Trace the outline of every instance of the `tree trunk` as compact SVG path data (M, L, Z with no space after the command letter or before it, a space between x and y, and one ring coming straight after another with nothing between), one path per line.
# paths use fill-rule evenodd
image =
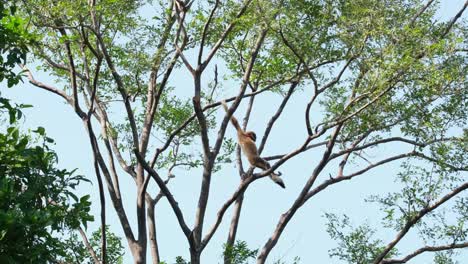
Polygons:
M191 248L190 250L191 258L190 264L200 264L200 253L195 250Z
M150 244L152 259L152 263L155 264L159 264L160 262L159 252L158 247L156 231L155 216L155 212L154 210L155 204L154 202L150 204L148 204L147 212L148 216L148 227Z
M134 263L137 264L146 264L146 249L139 244L140 243L136 243L132 245L131 250L134 259Z
M243 203L244 194L242 194L236 199L233 216L232 217L230 228L228 236L226 243L226 249L227 247L231 247L233 246L235 242L240 215ZM226 255L224 255L224 264L231 264L232 260L228 259Z

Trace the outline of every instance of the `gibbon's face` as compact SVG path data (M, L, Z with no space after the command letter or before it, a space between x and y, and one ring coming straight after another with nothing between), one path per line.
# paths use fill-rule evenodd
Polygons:
M255 143L256 139L256 135L253 131L249 131L246 133L248 137L252 139Z

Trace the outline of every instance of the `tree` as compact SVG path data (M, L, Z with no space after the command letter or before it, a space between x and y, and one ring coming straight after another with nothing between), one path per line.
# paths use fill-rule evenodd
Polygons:
M468 187L466 180L467 104L466 77L466 23L460 18L467 7L468 1L447 21L435 21L436 1L383 1L369 0L347 1L268 1L260 0L199 2L176 0L167 2L106 0L77 1L23 0L21 6L22 14L30 19L29 30L39 37L30 47L37 63L58 81L54 85L35 80L32 69L20 64L32 85L56 95L72 107L88 132L100 194L102 227L106 225L104 177L112 206L116 212L135 262L145 264L149 239L153 263L160 263L155 217L155 206L161 198L167 199L188 244L191 264L200 264L201 254L218 229L227 210L233 205L233 213L226 246L234 246L245 192L251 184L277 170L292 159L313 150L322 154L304 164L304 170L310 170L309 175L300 175L304 182L288 210L281 215L273 232L259 251L256 263L264 263L294 216L314 196L339 184L343 185L373 169L390 164L401 164L401 169L392 173L401 182L402 190L369 199L382 204L385 215L385 228L393 228L397 233L391 242L376 239L360 248L350 248L365 237L372 237L372 228L352 229L349 234L339 229L349 227L348 222L330 214L330 233L349 254L333 255L350 262L358 259L366 263L398 263L412 256L399 256L397 250L400 240L417 226L424 227L420 235L427 246L417 249L414 254L436 251L440 260L448 257L441 252L467 246L464 227L467 220L464 192ZM305 139L297 148L264 158L272 163L271 169L257 173L251 168L244 168L239 149L225 137L229 119L243 102L247 104L243 127L247 127L254 105L269 95L280 97L282 102L276 108L269 103L271 117L259 119L267 124L258 146L259 154L265 150L269 137L294 93L311 97L300 113L303 117L291 131L291 136ZM213 188L211 181L213 173L230 163L234 151L241 183L219 210L214 223L208 228L205 220L207 205ZM191 173L193 168L202 169L194 225L190 225L169 184L175 168ZM137 222L134 230L123 205L119 181L123 177L131 177L135 182ZM188 100L177 92L185 88L173 80L185 75L192 79L192 99ZM220 119L215 115L223 112L218 107L222 98L231 103L229 112ZM106 236L102 230L102 261L106 260ZM457 219L454 225L440 227L443 218ZM156 194L147 186L152 182L159 186ZM141 10L159 10L155 17ZM222 69L223 83L218 77L218 63ZM96 124L101 129L100 137L94 133ZM451 214L444 214L440 207L448 207ZM396 150L383 152L384 147Z
M21 109L29 106L11 104L9 100L0 97L0 120L4 121L9 120L9 126L1 126L0 135L0 195L0 262L5 263L48 263L55 262L61 257L65 256L66 244L60 240L66 230L73 230L94 219L89 213L90 209L89 195L78 198L72 191L82 181L87 181L85 177L80 175L74 175L73 171L69 171L56 168L57 158L55 153L49 148L53 140L45 136L45 130L41 127L34 131L34 135L25 135L20 133L18 120L22 115Z
M0 262L5 263L57 263L64 259L91 259L91 255L96 254L92 247L99 239L94 237L99 235L94 232L90 248L86 248L77 239L76 230L79 230L83 239L88 242L81 225L87 226L87 222L93 221L93 217L89 214L90 208L89 195L78 197L73 191L82 181L89 182L83 175L75 175L74 171L61 170L57 168L57 154L50 148L54 140L46 136L44 127L40 127L28 134L23 133L20 121L23 117L23 109L32 107L31 105L15 104L8 99L3 97L0 91L0 155L0 224ZM3 40L0 46L1 55L0 68L0 81L5 80L9 88L20 82L23 76L14 72L14 65L26 62L27 44L33 43L34 37L27 32L24 21L16 15L16 4L3 1L0 5L0 34ZM120 243L120 238L109 232L109 241L110 261L116 264L121 255L122 247ZM71 232L71 236L68 240L63 241L66 232ZM74 253L71 249L78 250Z

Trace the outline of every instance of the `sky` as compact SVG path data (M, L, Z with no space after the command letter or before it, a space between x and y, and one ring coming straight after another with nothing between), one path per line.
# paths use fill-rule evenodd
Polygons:
M323 216L325 212L348 215L353 223L357 225L362 223L379 228L382 216L376 205L363 202L369 195L389 192L397 190L399 186L393 180L399 166L395 164L381 167L351 181L333 186L313 198L300 209L286 228L279 242L270 255L268 263L280 259L289 263L298 255L301 259L301 263L341 263L336 259L330 259L327 251L337 245L326 232L326 220ZM56 141L55 149L59 158L59 167L69 169L78 168L78 173L86 176L94 182L95 176L93 168L92 155L85 129L71 107L54 95L38 89L27 83L8 90L5 84L1 82L0 87L3 96L13 99L16 103L33 104L34 108L25 110L24 128L46 127L47 135ZM237 238L246 241L250 248L261 248L274 229L281 214L289 208L320 158L322 148L317 151L310 151L293 159L280 168L287 187L284 191L265 177L251 185L246 193ZM305 138L303 120L301 113L309 98L299 93L293 95L289 104L273 130L263 154L266 156L288 152L301 144ZM167 202L163 198L156 208L156 217L158 237L162 259L172 263L176 256L181 255L188 259L188 245ZM190 227L194 219L201 175L201 170L194 170L190 172L174 170L176 177L170 184L170 188L180 205ZM215 220L217 210L236 189L239 181L237 169L229 165L212 176L212 187L206 217L205 232ZM255 106L248 128L262 135L271 112L280 104L280 98L266 94ZM220 263L222 251L221 245L226 239L231 214L229 209L223 222L202 256L203 263ZM128 215L131 223L136 223L134 207L135 193L133 181L122 172L121 186ZM85 184L78 191L81 195L92 194L93 210L96 220L89 228L90 233L99 226L99 200L97 184ZM191 96L192 91L189 73L183 70L178 70L171 86L186 87L177 91L182 95ZM454 15L463 4L464 0L441 0L441 8L437 16L444 20ZM398 245L403 253L413 251L418 245L413 232ZM108 207L107 223L111 225L111 230L123 238L119 223L113 209ZM44 73L36 72L34 78L47 83L54 83L54 79ZM424 254L414 259L411 263L429 263L432 258L432 254ZM377 232L377 237L387 242L393 239L395 232ZM124 238L122 241L127 250L124 263L131 263L132 259ZM318 183L325 179L335 170L326 170L320 175ZM227 130L226 137L235 139L235 131L230 125ZM383 147L378 150L385 154L402 151ZM245 111L245 101L235 114L239 116ZM157 191L157 187L151 183L150 190ZM464 253L459 259L468 258L468 254ZM236 91L238 84L233 84L232 91ZM107 205L111 203L107 195Z

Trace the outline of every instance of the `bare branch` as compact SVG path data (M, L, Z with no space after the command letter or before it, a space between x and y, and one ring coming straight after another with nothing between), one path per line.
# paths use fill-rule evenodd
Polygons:
M320 173L324 168L328 162L328 159L331 153L336 141L336 139L343 125L342 123L337 125L332 134L329 141L328 141L326 149L323 154L322 158L318 164L315 168L312 174L307 182L296 199L293 204L280 218L274 232L265 244L257 258L257 263L261 264L265 263L266 259L268 255L272 249L276 244L284 229L293 216L296 212L302 205L306 197L308 192L314 183Z
M344 168L346 164L351 153L352 152L349 152L345 154L342 160L339 165L338 177L339 177L343 176ZM359 137L352 143L350 149L354 148L372 132L367 132L369 133L364 133L363 135Z
M196 74L194 69L183 53L183 47L187 41L187 36L186 31L184 26L184 22L186 13L187 12L189 7L177 0L174 1L174 9L176 17L178 21L179 26L178 27L175 38L174 43L177 55L181 58L183 62L192 75ZM182 47L179 47L178 43L181 34L183 34L182 40L183 44Z
M226 247L233 246L235 242L242 207L244 195L240 193L240 196L236 199L229 229L228 236L226 242ZM249 177L254 170L249 170L249 174L246 174L243 167L242 160L241 149L238 143L236 151L236 158L238 167L239 175L242 181L245 177ZM251 96L249 101L243 121L242 128L246 130L249 120L255 98L255 96ZM224 259L225 264L230 264L231 260L225 254Z
M217 216L215 222L203 239L201 244L202 250L212 237L216 231L221 222L226 211L230 206L233 203L240 197L248 186L253 182L259 179L267 176L277 169L282 164L288 160L301 153L306 150L308 145L310 141L323 135L327 130L323 130L319 133L307 138L305 142L297 149L288 154L282 156L280 160L274 164L273 164L271 168L260 173L244 178L239 186L233 194L222 206L218 211ZM329 143L329 141L328 142L316 144L321 145ZM250 175L252 171L250 171L245 174Z
M242 156L241 149L239 144L237 144L236 153L236 158L238 167L239 175L241 178L241 179L247 176L245 173L243 166L242 160ZM246 130L250 116L253 106L255 98L255 96L251 96L246 111L246 113L244 117L242 126L244 130Z
M239 92L231 106L228 112L225 116L223 120L220 128L218 132L218 137L215 144L213 152L216 154L218 153L222 143L227 125L232 115L239 105L241 100L242 100L252 72L257 56L267 34L268 30L264 28L257 39L248 64L247 65L246 70L242 78L242 83Z
M202 63L202 59L204 46L207 34L207 32L213 17L215 12L219 5L219 0L215 0L215 2L214 6L211 11L207 21L206 22L203 29L202 36L200 44L199 52L198 57L198 65L201 65Z
M148 203L147 213L148 219L148 228L149 236L152 258L154 264L159 264L160 262L160 257L158 244L157 239L156 231L155 214L155 206L156 202L154 200L150 200L152 201Z
M162 147L158 148L155 153L150 164L153 168L157 159L161 153L167 149L174 138L177 135L184 129L195 119L196 115L194 114L188 118L181 126L172 132ZM271 83L262 89L259 89L251 93L245 94L241 98L246 98L250 97L269 91L273 88L281 84L286 83L290 83L297 79L299 75L305 74L305 70L301 70L298 74L291 77L278 80ZM213 108L217 107L221 105L221 101L216 102L207 105L202 108L202 111L206 111ZM327 64L331 63L333 61L325 61L312 66L308 70L320 67ZM235 100L238 96L234 96L229 98L224 99L227 103Z
M433 211L446 202L464 190L468 189L468 182L463 184L446 195L440 199L432 205L428 206L417 212L415 216L409 219L402 229L396 236L383 250L376 258L373 262L375 264L380 264L385 257L397 244L409 231L417 222L427 214Z
M195 219L194 232L196 241L201 242L202 231L209 191L211 172L211 168L219 151L224 138L224 136L229 119L239 104L245 92L256 58L266 36L268 30L264 29L258 37L251 55L251 57L243 77L243 81L240 88L238 95L227 114L225 116L218 132L218 136L216 142L210 155L209 160L205 160L202 185L199 200L196 221ZM200 114L203 115L201 109L198 109L199 113L197 115L200 121Z
M78 230L81 236L86 248L91 256L95 264L100 264L99 258L98 258L96 253L92 247L91 246L89 242L85 232L84 231L80 226L78 229Z
M106 214L104 186L102 180L98 160L98 144L95 137L92 127L91 120L88 118L84 120L86 127L88 130L89 137L93 152L94 165L96 177L97 178L99 191L101 211L101 263L107 263L107 256L106 252L107 250L106 231L105 233L106 227ZM108 182L108 187L113 185ZM111 190L108 191L112 192Z
M18 64L19 66L26 74L30 83L35 86L43 89L58 95L62 97L64 99L71 105L73 105L73 99L64 92L64 91L44 83L37 81L33 76L31 72L26 66L22 64Z
M464 2L464 4L460 11L455 15L449 23L448 25L442 34L442 38L446 36L449 33L453 26L460 17L461 17L468 5L468 0Z
M366 149L370 147L372 147L376 146L380 144L392 142L401 142L420 147L425 147L438 142L457 140L459 139L455 138L447 138L435 139L430 141L424 142L420 142L413 140L405 138L399 137L389 137L391 138L387 138L378 140L359 146L355 146L338 152L331 155L329 159L334 159L347 153L353 152Z
M258 153L261 154L264 148L269 135L272 128L277 119L279 118L283 111L286 105L294 91L298 84L299 83L295 81L293 82L292 82L288 91L282 101L278 109L274 115L271 118L268 123L258 149Z
M76 113L82 118L85 118L84 113L81 109L79 103L77 87L76 73L74 61L73 56L71 51L70 42L67 38L64 43L66 50L68 59L69 67L69 71L72 90L73 106ZM68 38L66 31L62 28L57 29L61 34L63 37Z
M232 203L234 203L238 198L243 193L250 183L254 181L254 177L249 177L244 179L236 190L233 194L223 205L218 212L216 220L214 224L209 230L201 242L200 247L202 251L204 248L208 243L209 242L219 226L225 213Z
M349 58L336 77L328 83L326 84L322 87L318 89L318 92L319 94L323 92L327 89L331 87L337 83L341 80L341 78L346 70L350 65L357 57L358 56L353 56Z
M165 46L169 38L171 30L173 26L175 21L174 16L168 15L166 21L166 25L164 28L163 33L159 42L153 59L153 63L150 74L150 79L148 84L147 95L147 99L144 120L143 126L140 138L140 146L139 148L141 153L146 153L147 148L152 127L154 119L154 115L159 102L160 97L165 88L165 86L174 66L176 64L178 57L178 53L176 53L169 64L169 66L166 71L165 75L157 92L155 91L157 87L156 81L157 81L158 72L162 62L162 55Z
M335 184L339 182L349 180L355 177L363 174L368 171L372 169L391 162L405 158L415 156L415 152L411 152L407 153L393 156L370 165L365 168L355 172L346 176L341 175L341 177L339 174L335 177L327 180L313 189L313 190L309 191L304 200L304 203L311 198L331 185Z
M413 258L425 252L436 252L454 249L467 248L468 246L468 242L464 242L466 243L453 243L448 245L438 246L428 246L422 247L401 259L385 259L380 263L385 264L406 263Z
M225 244L227 246L233 246L236 240L236 238L238 227L241 212L243 204L244 196L244 194L242 194L236 199L229 229L228 237ZM224 263L227 264L232 264L231 260L228 255L224 255Z
M52 60L45 52L41 50L41 55L40 55L47 63L50 67L70 72L70 68L63 64L61 64ZM78 72L79 71L75 71L76 76L84 81L86 78L83 74Z

